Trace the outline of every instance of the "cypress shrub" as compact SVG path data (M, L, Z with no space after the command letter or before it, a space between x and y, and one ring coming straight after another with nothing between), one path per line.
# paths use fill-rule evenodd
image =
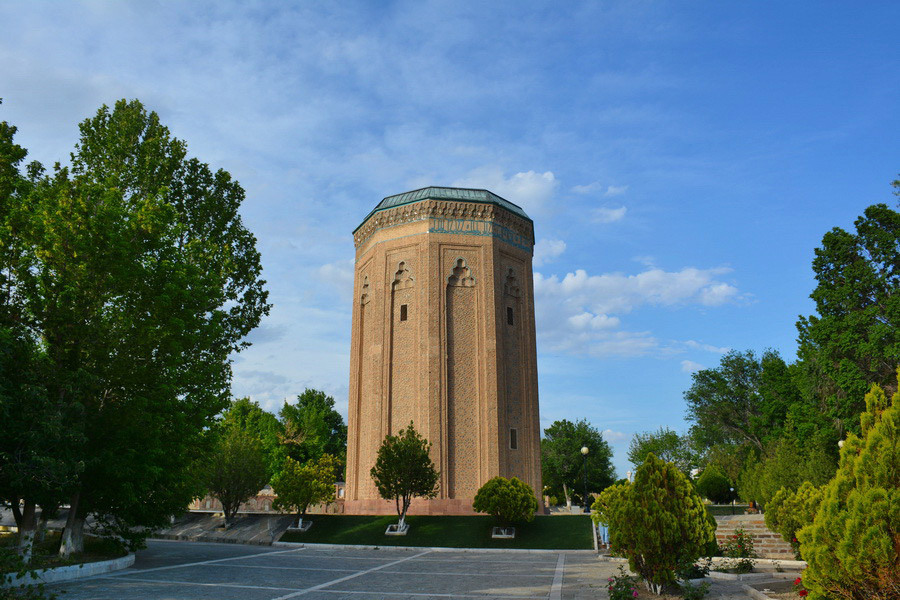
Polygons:
M719 504L725 504L733 500L732 483L720 466L715 464L711 464L705 468L696 481L695 484L697 491L701 496L707 498L713 502Z
M796 533L808 566L802 579L812 599L897 600L900 596L900 460L900 391L894 394L890 406L883 390L874 384L865 398L866 410L861 416L861 438L850 432L841 450L839 467L835 477L824 487L823 498L812 524Z
M779 533L786 542L790 543L798 558L802 557L802 552L796 534L800 529L813 523L816 514L823 498L823 489L815 486L809 482L804 482L795 492L787 488L781 488L768 504L765 514L765 521L768 528L773 531Z
M625 556L629 561L630 569L641 577L648 589L659 595L664 586L676 584L676 569L697 560L714 539L715 522L705 509L691 482L674 464L661 461L651 453L637 470L633 484L617 485L603 492L594 505L599 510L594 519L606 522L610 529L610 545L613 552Z

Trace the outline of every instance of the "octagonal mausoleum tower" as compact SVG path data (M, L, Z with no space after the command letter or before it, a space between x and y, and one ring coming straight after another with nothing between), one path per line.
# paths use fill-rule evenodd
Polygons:
M469 514L478 488L494 476L519 477L541 494L538 397L532 264L534 233L532 220L518 206L486 190L430 187L384 198L354 232L356 252L349 395L349 424L345 512L355 514L391 513L395 505L381 499L369 474L385 435L395 435L412 421L418 431L432 443L431 456L440 473L440 489L436 500L414 500L411 514Z

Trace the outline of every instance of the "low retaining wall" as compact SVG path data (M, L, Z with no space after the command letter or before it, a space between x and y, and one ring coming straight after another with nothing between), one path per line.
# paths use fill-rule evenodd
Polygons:
M784 559L790 560L794 558L794 552L790 545L782 539L781 535L771 531L766 527L763 514L752 514L750 515L736 515L716 516L717 527L716 536L717 541L720 546L724 544L729 536L733 536L738 528L742 528L752 538L755 550L759 558Z
M34 584L43 583L47 584L65 581L98 575L125 569L133 565L135 561L135 553L131 553L126 556L111 560L64 566L37 571L36 578L30 575L12 582L8 587L15 587L22 584Z

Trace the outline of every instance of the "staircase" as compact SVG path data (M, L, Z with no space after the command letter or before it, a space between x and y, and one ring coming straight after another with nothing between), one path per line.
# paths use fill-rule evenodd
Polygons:
M762 514L751 514L749 515L728 515L715 517L717 524L716 538L719 545L723 545L729 536L733 536L738 528L742 527L745 532L752 537L755 552L759 558L794 560L794 553L790 545L782 539L781 535L770 531L766 526Z

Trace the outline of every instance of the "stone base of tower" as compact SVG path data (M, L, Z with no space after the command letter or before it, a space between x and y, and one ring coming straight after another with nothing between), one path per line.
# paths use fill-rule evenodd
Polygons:
M473 515L477 514L472 507L474 499L437 499L429 500L418 498L413 498L407 515ZM346 500L344 504L344 514L367 515L374 515L397 514L395 502L378 499L365 499L363 500Z

